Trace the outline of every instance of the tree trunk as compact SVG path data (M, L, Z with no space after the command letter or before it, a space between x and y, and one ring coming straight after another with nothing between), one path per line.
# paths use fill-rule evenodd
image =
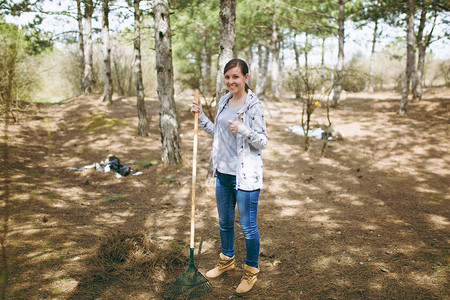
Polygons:
M308 33L305 32L305 47L304 51L305 67L305 72L308 73L308 61L309 45L309 37Z
M120 75L121 71L119 67L119 63L117 60L117 56L113 56L113 64L115 71L116 76L117 84L119 95L124 95L125 93L124 88L122 82L122 78Z
M256 81L255 93L259 96L261 96L265 94L265 90L267 81L267 74L269 55L268 47L262 45L260 41L258 45L258 69ZM263 38L260 33L259 36L259 41L263 40Z
M80 87L81 93L84 93L84 63L85 57L84 48L83 27L83 17L81 11L81 0L77 0L77 14L78 30L78 34L79 38L78 41L80 52L80 66L79 64L80 70L79 68L80 72L79 74L80 78Z
M408 0L407 28L407 58L406 67L403 86L402 92L402 96L399 109L397 113L401 115L405 114L407 111L408 98L410 90L410 83L415 64L414 41L414 24L415 4L415 0Z
M321 89L323 93L325 90L325 84L324 86L325 80L325 65L324 61L325 53L325 45L326 37L322 37L321 54L321 69L320 76L321 74L322 84L323 82Z
M220 27L219 50L218 64L217 68L216 87L216 99L217 103L223 95L225 95L227 91L224 82L224 78L223 74L224 68L227 62L233 59L235 50L235 30L236 8L236 0L220 0Z
M168 4L168 0L154 0L153 14L155 30L156 69L157 71L157 91L159 102L160 125L162 148L162 162L166 164L178 164L181 160L181 155L179 143L178 128L178 123L176 115L176 108L174 98L173 71L170 22L170 13Z
M335 85L334 89L333 98L331 102L331 107L336 107L340 104L341 85L343 73L344 59L344 25L345 19L344 8L345 4L344 0L339 0L339 10L338 27L339 25L338 33L339 37L338 56L338 60L335 79Z
M297 43L297 33L295 33L294 36L293 43L295 59L295 63L297 72L298 74L300 71L300 55Z
M254 57L253 56L253 51L252 46L251 44L248 48L247 57L247 61L246 61L248 66L249 72L251 75L252 73L253 61ZM249 86L250 84L251 81L253 85L253 76L250 75L249 82Z
M102 30L103 52L103 58L104 80L104 90L103 101L105 101L109 104L112 104L113 87L111 67L111 49L109 39L109 0L103 0L103 23Z
M378 20L379 19L375 20L375 25L374 29L373 36L372 44L370 61L369 74L369 81L368 81L366 90L371 93L374 92L374 73L375 53L375 49L378 32Z
M299 99L301 98L300 82L300 64L299 59L300 61L300 55L296 40L297 36L297 33L295 33L294 36L294 41L293 39L294 45L293 43L295 58L296 71L295 74L297 79L294 84L294 90L296 98Z
M208 47L209 32L206 29L203 34L202 52L201 59L201 69L200 88L201 94L204 96L209 96L209 87L211 75L211 52Z
M92 17L94 8L92 0L85 0L85 4L84 25L84 51L85 55L84 62L84 75L82 89L83 94L87 94L92 92L93 55L92 27Z
M140 0L134 0L134 15L135 19L134 28L134 39L135 73L136 92L137 98L138 125L138 132L140 136L148 136L148 121L145 104L145 96L144 91L142 71L141 62L141 55L140 38L141 40L140 25L141 14L140 7Z
M219 53L216 78L216 103L218 104L221 97L228 92L224 83L224 75L223 73L225 65L235 56L235 31L236 9L236 0L220 0L220 6L219 21L220 25L219 38ZM207 172L207 180L211 179L214 171L213 168L212 155L210 155L209 164ZM216 114L219 107L219 105L216 105Z
M272 95L274 100L278 101L280 96L279 85L279 71L280 67L279 62L280 60L279 55L280 57L278 42L278 33L276 13L273 14L272 33L271 49L272 55L272 61L271 68L272 82L271 80Z
M426 20L427 10L426 8L422 8L421 17L417 35L418 57L418 62L414 84L413 91L413 101L420 101L422 97L422 85L424 70L426 50L430 43L433 32L436 24L437 12L434 16L433 24L428 35L424 38L424 29Z

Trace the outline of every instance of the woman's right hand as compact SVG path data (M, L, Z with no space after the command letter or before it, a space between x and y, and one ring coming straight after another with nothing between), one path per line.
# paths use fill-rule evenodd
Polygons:
M201 101L198 101L198 102L194 100L192 103L191 110L191 112L194 116L196 112L200 115L201 113L202 115L203 111Z

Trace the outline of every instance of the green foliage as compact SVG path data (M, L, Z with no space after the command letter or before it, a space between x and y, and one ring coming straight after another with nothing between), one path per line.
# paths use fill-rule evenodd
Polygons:
M360 92L364 90L366 83L368 79L368 74L364 72L365 67L364 64L364 57L362 53L358 51L352 58L348 63L345 68L345 70L342 76L341 87L344 90L350 92Z
M43 19L39 16L36 16L32 23L28 24L25 28L24 38L25 44L25 50L24 48L26 54L32 56L39 55L47 51L52 50L53 46L53 43L51 39L51 34L47 32L42 31L38 26L42 23Z
M196 1L173 14L171 20L173 37L172 41L173 45L174 62L179 75L178 80L183 87L193 89L200 88L200 84L202 77L201 69L202 55L206 55L210 57L217 53L219 24L218 20L219 12L219 7L216 2L212 0L206 1ZM215 80L211 80L211 78L205 78L209 83L208 89L210 93L214 87ZM206 62L211 64L211 58Z
M38 84L37 75L34 71L33 65L39 60L35 57L47 49L52 48L52 44L41 31L37 29L36 25L40 22L38 19L32 24L21 29L18 25L8 23L0 17L0 97L3 104L7 101L28 99L31 93L37 88Z

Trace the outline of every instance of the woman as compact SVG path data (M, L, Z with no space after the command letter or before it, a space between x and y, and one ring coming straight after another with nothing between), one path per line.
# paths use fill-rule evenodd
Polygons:
M217 178L216 183L216 200L219 218L220 233L222 250L219 256L219 263L211 270L206 273L207 278L216 278L225 272L235 268L234 243L234 231L235 209L237 203L240 220L240 224L244 234L246 245L246 258L241 281L236 291L239 295L251 290L257 279L260 241L257 225L257 209L260 190L263 186L262 181L263 168L261 150L266 146L268 141L262 105L257 96L249 89L247 82L249 77L247 64L242 59L233 59L227 63L224 69L224 81L229 92L220 99L214 123L210 121L203 112L201 104L194 101L191 109L192 113L198 112L200 125L207 132L213 136L213 152L212 150L214 174Z

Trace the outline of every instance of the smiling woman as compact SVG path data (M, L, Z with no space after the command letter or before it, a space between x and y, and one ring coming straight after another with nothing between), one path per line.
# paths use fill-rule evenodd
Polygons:
M267 144L266 124L261 103L258 98L249 88L247 84L249 75L247 63L240 59L233 59L224 66L224 82L229 92L220 99L218 111L214 123L209 120L203 112L201 104L194 101L191 109L192 113L199 113L200 126L207 132L213 136L213 168L216 179L216 200L219 217L219 223L221 242L221 251L218 264L205 275L209 278L217 278L222 274L235 268L234 230L235 210L237 204L241 227L244 234L246 249L246 256L242 279L236 291L239 295L249 292L255 283L259 272L259 258L260 240L257 223L257 212L260 190L262 186L263 165L262 160L262 150Z

